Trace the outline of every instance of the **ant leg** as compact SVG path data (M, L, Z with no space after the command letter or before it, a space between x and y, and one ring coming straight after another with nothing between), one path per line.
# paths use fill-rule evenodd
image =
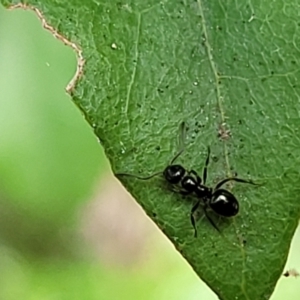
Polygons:
M172 160L171 159L170 165L172 165L178 157L182 154L185 149L184 143L186 136L186 124L187 123L183 122L180 124L179 133L179 151Z
M254 185L260 185L258 184L257 184L250 180L246 180L234 177L228 177L230 178L226 178L218 183L215 187L214 190L216 190L220 188L221 186L230 181L234 181L242 183L246 183Z
M186 189L180 188L181 187L175 185L169 184L169 187L170 191L174 192L178 194L178 193L184 196L190 195L193 192L189 191L185 190Z
M191 192L189 191L183 190L179 190L181 191L177 191L182 195L185 196L191 194Z
M220 232L219 228L218 228L207 212L207 206L206 206L203 208L205 215L213 227L219 232Z
M136 178L142 180L148 180L156 176L164 174L162 172L158 172L156 173L155 173L149 176L145 177L141 177L133 174L123 173L116 173L114 174L118 177L119 176L126 176Z
M200 204L200 200L192 207L191 214L191 222L195 232L194 235L195 239L197 236L197 231L195 222L194 213L198 208ZM207 212L207 205L205 205L203 209L205 214L205 215L213 227L219 232L220 232L219 228L217 226L211 218Z
M186 196L190 194L191 194L191 192L184 189L180 189L179 187L175 186L170 186L170 190L176 193L178 193L184 196Z
M207 177L207 168L209 163L210 153L210 148L208 145L207 150L208 151L206 160L204 169L203 170L203 177L202 175L203 179L203 184L205 185Z
M198 186L199 185L200 185L202 181L197 172L193 170L192 170L187 173L194 175L196 178Z
M193 226L194 232L194 236L196 239L197 235L197 231L196 224L194 216L194 213L198 208L200 204L200 200L198 201L197 202L193 207L192 206L190 217L192 226Z

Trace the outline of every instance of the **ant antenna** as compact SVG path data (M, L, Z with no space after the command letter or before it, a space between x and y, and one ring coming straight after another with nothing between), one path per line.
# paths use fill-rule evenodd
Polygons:
M178 157L182 154L185 149L184 146L184 142L186 135L186 124L187 123L183 122L180 124L179 131L179 142L180 150L171 161L170 164L171 165L173 164ZM148 180L154 177L159 175L163 175L163 172L157 172L155 173L150 175L146 177L141 177L133 174L125 173L117 173L114 175L121 176L127 176L135 178L141 180Z
M207 150L207 156L205 164L203 171L203 184L205 185L207 177L207 168L209 163L210 155L210 148L208 145Z
M230 181L234 181L242 183L246 183L254 185L260 185L258 184L257 184L249 180L246 180L235 177L228 177L230 178L226 178L218 183L215 187L215 190L219 189L221 186Z
M185 145L184 146L185 142L187 129L186 124L184 121L180 124L179 131L180 129L179 136L179 145L180 149L183 149Z
M185 143L186 135L187 128L186 127L186 123L184 121L180 124L179 131L179 151L171 161L170 164L171 166L179 156L184 152L185 148L184 141Z
M141 177L133 174L125 173L118 173L114 175L121 176L126 176L135 178L141 180L148 180L156 176L164 174L161 172L157 172L153 174L152 174L149 176L145 177Z

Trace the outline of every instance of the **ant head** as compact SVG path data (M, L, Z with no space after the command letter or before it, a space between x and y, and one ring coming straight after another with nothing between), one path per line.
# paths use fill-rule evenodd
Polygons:
M186 172L186 170L180 165L170 165L166 167L163 173L164 176L167 181L172 184L178 184L184 176Z

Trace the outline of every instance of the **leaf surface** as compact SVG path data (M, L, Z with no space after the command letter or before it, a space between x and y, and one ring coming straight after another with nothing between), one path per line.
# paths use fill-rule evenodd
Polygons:
M296 1L284 2L198 0L166 1L143 0L129 1L30 1L26 4L40 9L49 24L65 37L81 47L86 61L83 75L72 92L73 101L81 109L102 143L114 171L144 175L163 170L178 150L178 126L183 120L188 123L187 148L178 161L188 169L192 168L202 175L207 146L211 146L212 158L209 167L208 182L211 187L223 178L237 173L239 177L264 183L258 187L237 183L227 186L240 201L240 214L233 219L225 220L212 215L221 231L217 232L199 210L197 225L199 238L194 239L189 217L194 198L185 198L169 190L161 177L145 181L123 177L122 181L148 214L170 239L199 275L222 300L245 299L269 299L285 264L291 240L299 219L300 120L299 81L300 34L299 12ZM17 1L1 0L4 5L18 4Z

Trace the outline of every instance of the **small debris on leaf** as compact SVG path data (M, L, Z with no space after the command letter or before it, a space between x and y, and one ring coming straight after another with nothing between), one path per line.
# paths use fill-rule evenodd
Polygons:
M284 274L283 272L283 276L288 277L294 277L296 278L300 275L297 270L293 269L289 269L291 270L287 270Z

